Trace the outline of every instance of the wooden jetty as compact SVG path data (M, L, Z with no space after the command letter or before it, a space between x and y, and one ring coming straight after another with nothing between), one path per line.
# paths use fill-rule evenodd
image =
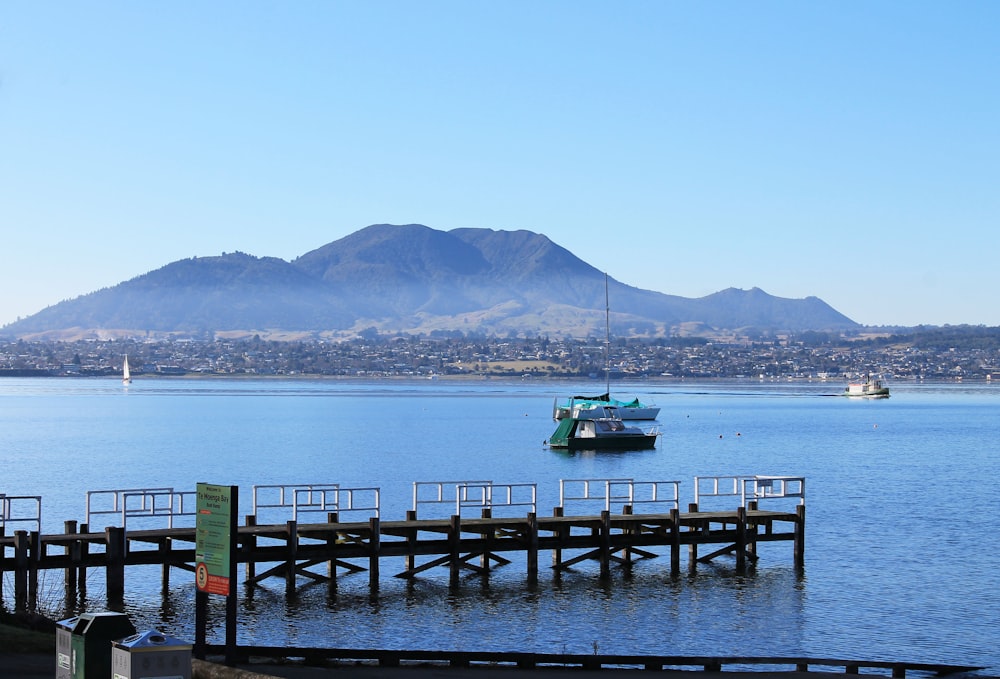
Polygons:
M246 585L252 586L268 578L283 578L287 589L294 590L299 579L324 582L334 590L339 575L367 571L371 590L377 592L383 564L402 562L393 576L412 579L434 568L448 568L452 586L458 584L463 571L487 575L492 568L512 563L503 555L523 554L529 582L538 578L540 553L551 553L551 568L557 573L587 561L597 562L601 578L609 575L613 566L668 555L671 575L681 572L681 553L686 547L690 569L723 556L732 557L739 572L756 563L758 544L780 541L792 542L795 568L804 567L805 497L803 477L713 477L696 479L695 499L739 498L739 506L731 510L703 511L696 501L680 512L678 482L637 482L630 479L574 480L560 482L560 503L548 517L536 514L533 484L495 484L491 482L438 482L414 485L414 505L403 520L381 520L377 504L355 502L358 492L378 489L348 489L337 486L261 486L281 490L277 503L260 502L254 489L254 511L238 529L236 561L244 567ZM158 516L172 524L164 529L109 526L99 531L67 520L60 535L21 530L0 537L0 588L3 573L13 573L15 610L32 610L36 602L39 571L63 570L67 599L86 588L88 569L105 569L109 608L119 610L124 600L126 567L161 565L163 588L168 587L171 568L194 571L196 528L172 526L176 519L194 516L177 502L168 513L158 512L153 498L175 493L169 488L121 494L144 497L132 515L126 501L120 514L123 525L137 516ZM454 513L444 518L418 518L417 512L430 504L450 506L449 490L454 490ZM258 513L276 508L294 509L293 519L278 523L260 523ZM576 514L565 511L574 502L604 502L603 510ZM798 502L792 509L761 509L762 502L790 498ZM341 515L359 511L375 512L365 520L346 521ZM430 485L436 493L428 500L419 498L419 485ZM495 515L527 505L529 511L519 517ZM308 514L326 510L321 521L299 521ZM515 497L517 491L529 491L528 502ZM473 507L479 510L475 518L461 515ZM570 491L575 482L582 490Z

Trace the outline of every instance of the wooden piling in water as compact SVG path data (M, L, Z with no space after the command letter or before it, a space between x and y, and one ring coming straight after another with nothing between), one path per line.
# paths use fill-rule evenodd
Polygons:
M670 548L670 571L672 576L678 575L680 570L681 534L680 519L680 514L678 508L672 508L670 512L671 531Z
M127 550L126 531L121 527L106 527L105 532L106 572L106 581L107 595L110 609L116 611L122 611L124 607L125 581L125 570Z
M336 557L338 537L336 531L332 530L327 533L326 542L330 557L327 563L328 590L331 594L337 591L337 561ZM334 525L339 523L339 513L330 511L327 515L327 524Z
M285 569L286 591L289 594L295 591L296 565L299 543L298 536L297 521L293 520L286 521L286 552Z
M600 574L601 578L606 578L610 576L611 536L610 511L604 509L600 516L600 525L597 529L599 537L598 547L599 553Z
M538 558L539 542L537 516L533 511L527 515L527 573L530 583L534 584L537 580L538 574Z
M451 586L457 586L459 582L461 559L461 519L460 515L452 515L450 519L450 524L448 532L449 565L450 571L450 582Z
M369 570L369 585L372 592L377 592L379 587L379 579L380 575L379 562L381 547L381 540L380 519L372 516L369 520L369 529L370 533L369 542L370 547Z
M15 612L24 612L28 610L28 589L29 537L27 531L17 530L14 534L14 572Z
M746 572L746 556L747 534L746 508L742 506L737 508L736 523L736 540L735 544L736 560L736 572L741 573Z
M796 507L796 514L797 520L795 525L795 529L793 545L793 553L794 565L797 570L802 570L804 566L805 538L805 505L801 504Z
M242 543L246 554L251 554L256 551L257 541L256 535L252 532L248 532ZM255 562L248 557L245 564L245 576L247 581L254 582L256 574L255 567ZM257 525L257 517L251 514L245 516L245 525L248 527L253 527Z

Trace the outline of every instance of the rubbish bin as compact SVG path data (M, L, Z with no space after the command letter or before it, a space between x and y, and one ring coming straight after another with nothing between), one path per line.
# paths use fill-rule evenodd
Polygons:
M81 613L71 637L71 679L108 679L111 675L111 642L136 633L135 627L125 614L115 612Z
M66 619L56 622L56 679L74 679L72 664L72 636L77 633L80 622L79 616Z
M112 643L112 679L151 679L158 678L181 679L191 679L192 669L192 645L154 630L135 634Z

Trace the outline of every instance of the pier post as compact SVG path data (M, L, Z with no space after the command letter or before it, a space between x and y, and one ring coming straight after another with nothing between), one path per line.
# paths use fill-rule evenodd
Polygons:
M416 562L415 553L417 541L417 530L415 529L407 533L406 541L407 545L407 552L405 558L405 569L408 573L413 571L416 566ZM406 522L414 522L418 519L416 510L406 510Z
M80 539L78 543L78 566L77 570L78 576L78 590L81 595L86 594L87 567L86 563L89 552L89 542L85 539ZM79 533L83 535L89 534L90 530L89 523L80 524Z
M245 568L245 577L248 582L253 582L255 577L255 568L256 564L254 560L255 557L257 540L256 536L252 531L248 531L245 535L242 544L246 553ZM252 514L245 515L245 525L248 527L254 527L258 524L256 516Z
M294 592L296 575L296 561L298 546L297 521L293 520L286 521L287 540L286 547L286 568L285 572L286 580L286 593L290 593Z
M371 517L369 520L370 534L369 545L370 549L369 568L369 581L370 591L373 593L378 592L380 575L379 564L381 552L380 529L380 521L379 517Z
M38 576L39 564L44 554L44 546L41 540L41 535L39 531L30 531L29 550L28 593L28 602L29 610L35 611L37 607L38 583Z
M805 505L801 504L796 507L797 520L795 525L795 529L793 545L794 557L793 555L794 567L798 570L802 570L804 566L805 532Z
M329 512L327 515L327 521L331 526L326 540L329 557L327 570L328 582L328 591L333 594L337 589L337 563L336 559L337 545L337 532L333 530L332 526L339 523L339 512Z
M123 612L124 607L125 571L125 565L127 546L125 528L110 526L105 528L106 558L106 585L108 604L110 609L117 612Z
M748 550L751 557L752 564L755 564L757 560L757 544L758 526L756 521L750 521L749 520L748 531ZM755 500L748 502L748 511L756 511L758 508L758 502Z
M552 565L556 569L556 573L560 573L560 568L562 561L562 548L561 546L564 540L563 532L561 528L557 528L555 534L557 547L552 551ZM564 517L564 509L561 507L555 507L553 511L553 517Z
M68 557L69 565L67 565L64 576L64 587L67 604L76 598L76 580L77 576L76 572L77 556L77 541L73 541L65 547L65 553ZM64 533L68 535L76 534L77 530L77 522L74 520L68 520L64 522Z
M624 563L628 566L632 566L632 547L626 546L623 552ZM623 505L623 515L629 516L633 515L633 505L629 504ZM626 528L624 532L628 535L631 536L635 534L635 530L632 528ZM626 541L626 545L628 545L632 543L632 537Z
M742 505L737 509L736 528L736 541L735 545L736 551L736 571L742 574L746 568L747 521L746 508Z
M539 545L537 516L535 512L530 512L527 516L527 528L528 532L527 539L527 573L530 583L534 584L537 580L538 574L538 549Z
M610 577L610 548L611 536L610 511L602 509L601 516L599 547L600 575L601 579Z
M461 516L456 514L451 516L448 535L448 539L450 558L450 583L453 587L459 585L460 572Z
M698 555L698 544L696 540L691 540L689 544L689 569L692 573L696 570ZM689 503L688 508L688 513L695 514L698 512L698 503ZM697 532L700 528L696 524L689 527L689 530Z
M161 580L161 588L163 593L169 592L170 568L170 553L172 550L173 538L169 536L165 536L158 544L158 552L162 561Z
M480 557L480 565L483 570L485 575L489 575L490 567L492 542L494 535L492 531L484 535L484 550ZM482 509L481 516L484 520L492 518L492 511L490 507L486 507Z
M14 534L14 590L15 612L27 612L28 568L28 558L29 539L27 531L17 529Z
M671 541L670 548L670 571L672 576L677 576L680 571L680 562L681 536L680 515L678 507L670 509L671 532L670 537Z

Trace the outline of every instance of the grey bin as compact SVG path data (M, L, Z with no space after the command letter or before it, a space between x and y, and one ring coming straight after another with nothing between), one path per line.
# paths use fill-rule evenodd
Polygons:
M141 632L112 643L112 679L145 679L150 678L191 679L192 671L192 645L154 630Z
M65 622L70 634L70 675L60 674L61 669L57 655L57 677L70 677L74 679L108 679L111 675L111 657L113 641L135 633L135 628L126 614L114 612L99 612L97 613L83 613L75 619L69 619L57 625L57 654L60 648L59 637L63 634L59 631Z
M77 633L80 626L80 617L73 617L56 622L56 679L74 679L72 663L72 636Z

